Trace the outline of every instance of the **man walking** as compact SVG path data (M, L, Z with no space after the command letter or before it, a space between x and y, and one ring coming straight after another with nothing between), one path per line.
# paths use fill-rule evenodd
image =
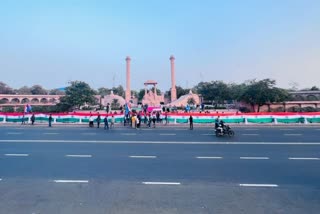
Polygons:
M89 122L89 127L92 127L90 128L94 127L94 123L93 125L94 120L92 115L90 113Z
M168 112L165 112L165 125L169 124L168 123Z
M152 116L153 128L157 127L156 126L156 115L154 112Z
M190 115L189 120L190 126L190 130L193 130L193 119L192 115Z
M48 119L49 125L49 127L51 127L52 121L53 117L52 119L52 114L50 114Z
M100 126L101 117L99 112L98 111L98 115L96 119L97 124L97 128L101 127Z
M23 114L22 118L21 125L25 125L25 114Z
M31 124L34 125L35 120L35 116L36 115L32 114L31 119Z
M114 115L112 115L111 122L110 129L113 128L114 128L115 120Z
M109 129L108 120L108 116L106 115L104 119L104 127L105 131L107 129Z

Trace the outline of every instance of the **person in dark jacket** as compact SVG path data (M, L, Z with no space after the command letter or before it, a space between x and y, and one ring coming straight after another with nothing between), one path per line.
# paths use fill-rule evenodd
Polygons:
M34 125L35 120L35 116L36 115L32 114L31 119L31 124Z
M104 119L104 127L105 131L107 129L109 129L108 120L107 114Z
M101 127L100 126L101 117L99 112L98 111L98 115L96 119L97 124L97 128Z
M189 120L190 126L190 130L193 130L193 119L192 115L190 115Z
M52 114L50 114L48 119L49 125L50 128L52 123L53 117L52 119Z

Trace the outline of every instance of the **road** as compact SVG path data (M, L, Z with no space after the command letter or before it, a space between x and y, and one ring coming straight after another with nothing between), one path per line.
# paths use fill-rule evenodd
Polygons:
M320 127L235 127L236 137L216 138L210 128L196 128L192 131L182 128L166 127L136 130L119 126L113 130L79 127L42 127L20 126L12 127L0 126L0 207L1 213L207 213L320 213Z

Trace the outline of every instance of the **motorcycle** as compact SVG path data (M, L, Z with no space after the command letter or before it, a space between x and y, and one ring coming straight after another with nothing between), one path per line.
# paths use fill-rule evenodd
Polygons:
M220 126L215 129L215 134L218 138L219 137L227 135L230 137L233 137L235 133L234 132L230 127L229 125L226 125L222 126L224 127Z

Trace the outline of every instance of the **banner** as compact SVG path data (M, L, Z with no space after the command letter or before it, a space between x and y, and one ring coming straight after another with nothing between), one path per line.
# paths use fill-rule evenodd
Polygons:
M167 113L167 119L169 123L188 123L190 115L192 115L194 123L204 124L207 123L214 123L216 118L218 117L226 123L264 123L268 124L273 123L320 123L320 112L311 112L309 113L249 113L245 114L239 113L174 113ZM58 113L52 114L53 119L55 123L89 123L89 118L91 114L94 118L95 122L98 115L97 113L75 113ZM0 112L0 122L5 123L17 123L21 122L24 116L24 121L29 121L32 114L30 113L8 113ZM124 114L107 114L101 113L101 122L107 115L110 122L113 115L116 123L122 123L124 120ZM34 113L35 117L37 123L42 122L47 123L50 114L40 113ZM165 115L163 112L160 117L163 121L165 119ZM142 121L144 118L142 115Z

